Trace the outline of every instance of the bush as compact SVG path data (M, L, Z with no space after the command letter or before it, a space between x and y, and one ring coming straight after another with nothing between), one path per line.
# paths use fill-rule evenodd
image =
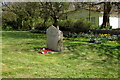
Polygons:
M106 38L98 37L91 37L89 41L90 42L99 44L104 43L108 40Z
M84 32L89 32L90 27L91 29L92 24L89 22L82 19L76 19L78 20L74 19L68 19L66 20L60 20L59 22L60 30L64 31L77 32L75 33Z
M59 25L61 30L66 31L70 31L70 29L73 25L73 24L72 20L68 19L66 20L60 20L58 24Z
M120 32L120 28L115 28L117 29L111 29L114 30L119 30Z
M35 26L35 30L46 30L48 28L42 23L40 23Z
M8 31L13 30L14 29L10 26L7 26L2 29Z
M44 30L39 30L33 29L35 30L30 30L31 33L40 33L45 34L47 32Z
M96 28L97 29L109 30L112 29L112 26L108 26L106 27L101 25Z

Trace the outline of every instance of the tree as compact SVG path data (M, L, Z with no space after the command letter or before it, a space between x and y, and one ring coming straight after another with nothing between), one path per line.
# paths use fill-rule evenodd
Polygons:
M16 22L19 30L20 29L27 28L31 29L40 22L40 20L42 17L43 22L42 20L43 23L40 23L44 25L42 26L45 26L45 24L50 18L52 23L53 20L53 25L57 27L58 25L58 21L59 19L62 15L63 14L66 12L69 5L69 3L57 2L26 2L28 3L24 2L11 2L13 3L9 3L3 4L3 12L8 11L6 12L11 12L15 14L16 14L17 18L16 16Z
M12 3L8 2L10 3L3 3L3 9L2 7L3 13L5 12L7 12L9 14L10 13L14 13L12 14L16 15L15 23L16 22L19 30L20 29L22 28L22 22L24 15L25 17L25 12L23 11L25 11L23 7L24 7L24 4L23 3L19 3L15 2L16 3ZM4 21L6 19L8 18L4 18L7 16L3 16ZM7 21L9 22L11 20ZM9 16L7 17L9 18ZM4 15L5 14L3 14L3 15Z
M15 19L14 24L16 22L17 25L16 25L19 30L22 29L30 29L34 28L35 24L38 24L36 23L40 21L38 21L40 16L39 8L39 4L35 2L31 2L33 3L29 2L25 3L27 2L13 2L11 3L3 3L3 10L2 8L3 12L3 15L4 15L4 12L7 12L7 14L12 13L16 15L16 21ZM4 21L5 20L9 18L9 16L4 16L3 17ZM11 20L6 21L8 22Z
M109 17L110 17L110 13L113 7L114 10L114 7L118 7L119 9L119 4L120 2L100 2L94 5L99 5L103 4L104 5L99 7L102 9L103 7L103 22L101 26L103 27L101 28L108 28L106 27L110 26Z
M77 2L73 3L75 7L75 10L80 9L85 9L89 10L89 21L91 21L91 8L95 7L94 4L95 6L95 2Z
M60 17L64 14L65 14L66 11L69 5L68 3L60 2L43 2L39 3L41 4L41 11L44 16L44 18L46 21L48 16L52 18L53 20L53 24L56 28L58 25L58 21ZM47 14L47 15L46 16L46 14Z
M109 20L110 14L111 8L112 10L112 3L110 2L104 2L104 8L103 21L102 26L105 28L109 26L110 26Z
M119 4L120 4L120 2L98 2L97 4L96 2L82 2L78 4L82 4L82 6L83 8L88 8L89 7L89 10L90 10L90 7L96 7L97 8L97 6L99 6L98 10L97 11L99 11L99 9L102 9L103 10L103 22L102 25L101 25L103 28L107 28L108 26L110 26L109 17L110 17L110 13L113 7L118 7L119 8ZM81 6L81 5L80 6ZM113 5L114 5L114 6ZM90 11L89 12L90 12ZM90 16L90 15L89 15ZM90 19L89 20L90 20Z

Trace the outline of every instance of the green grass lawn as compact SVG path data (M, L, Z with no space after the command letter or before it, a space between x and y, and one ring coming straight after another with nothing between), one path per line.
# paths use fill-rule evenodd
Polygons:
M115 56L113 59L110 55L106 55L105 53L110 53L113 55L119 53L120 53L119 49L119 44L114 41L108 41L107 43L103 44L99 44L84 42L88 40L89 39L81 38L68 38L70 39L64 38L64 51L62 52L46 54L43 54L37 53L38 49L42 47L46 47L46 36L45 34L41 34L33 33L22 31L3 31L2 34L2 77L5 78L118 78L118 60Z

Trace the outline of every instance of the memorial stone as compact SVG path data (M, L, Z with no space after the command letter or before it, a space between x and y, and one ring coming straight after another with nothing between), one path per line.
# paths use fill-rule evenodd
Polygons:
M59 52L63 51L63 32L59 30L58 26L57 28L52 25L52 26L49 27L46 32L47 38L47 48L55 51L61 51Z

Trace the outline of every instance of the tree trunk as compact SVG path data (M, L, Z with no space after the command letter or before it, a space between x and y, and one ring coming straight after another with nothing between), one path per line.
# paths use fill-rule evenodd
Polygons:
M53 26L57 27L58 25L58 18L57 17L53 17L54 21Z
M104 8L103 21L102 25L105 29L107 26L111 26L110 25L109 21L110 13L112 6L110 2L104 2Z

